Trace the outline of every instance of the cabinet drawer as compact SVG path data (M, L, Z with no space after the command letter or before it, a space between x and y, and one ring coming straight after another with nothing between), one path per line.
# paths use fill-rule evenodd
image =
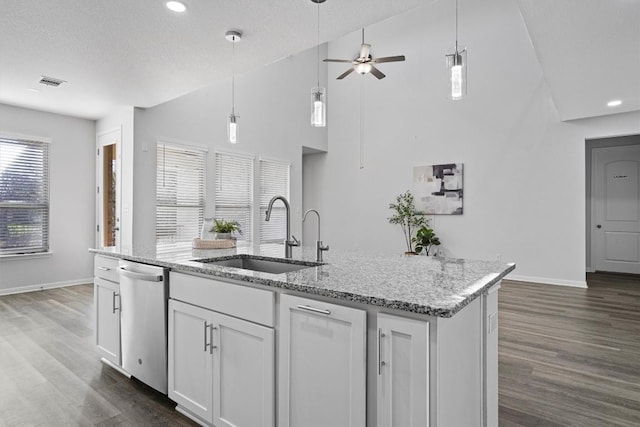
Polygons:
M170 271L169 290L170 298L240 318L272 327L274 326L274 306L275 300L273 292L222 281L212 278L207 278L180 273Z
M96 255L94 261L94 276L117 283L119 282L119 275L118 271L119 261L118 259L99 255Z

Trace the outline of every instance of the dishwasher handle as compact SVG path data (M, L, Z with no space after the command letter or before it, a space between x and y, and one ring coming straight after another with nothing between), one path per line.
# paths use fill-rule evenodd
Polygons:
M127 277L138 280L147 281L158 282L163 281L164 278L162 274L147 274L135 272L128 270L123 266L120 266L119 269L120 274Z

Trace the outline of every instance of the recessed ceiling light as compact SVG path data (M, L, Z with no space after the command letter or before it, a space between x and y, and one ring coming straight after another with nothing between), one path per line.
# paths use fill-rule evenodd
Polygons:
M183 3L179 1L169 1L165 4L167 8L174 12L181 13L186 11L186 5Z
M611 100L613 101L609 101L607 104L608 107L614 107L618 106L622 104L622 101L620 100Z

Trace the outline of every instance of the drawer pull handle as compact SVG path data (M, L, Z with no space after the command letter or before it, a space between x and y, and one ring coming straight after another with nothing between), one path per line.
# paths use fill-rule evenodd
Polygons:
M298 305L297 308L304 310L310 311L316 313L327 315L330 315L332 311L328 310L320 309L305 305Z
M112 269L107 267L98 266L97 269L103 271L109 271Z

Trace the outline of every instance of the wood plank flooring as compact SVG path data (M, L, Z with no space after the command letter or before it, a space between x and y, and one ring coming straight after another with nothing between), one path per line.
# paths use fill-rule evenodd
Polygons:
M499 296L500 426L640 426L640 280L635 276L594 274L588 276L589 289L509 282L505 281ZM93 289L91 284L0 297L0 426L187 426L195 424L172 409L174 405L167 397L134 380L129 380L98 361L93 342Z
M0 427L34 426L191 426L195 424L174 410L175 404L165 396L137 381L128 379L100 362L94 349L93 334L94 321L93 304L93 285L76 286L0 297Z
M505 281L499 296L499 376L500 426L640 426L640 278L635 275L588 274L588 289L570 288L560 286L518 283Z

